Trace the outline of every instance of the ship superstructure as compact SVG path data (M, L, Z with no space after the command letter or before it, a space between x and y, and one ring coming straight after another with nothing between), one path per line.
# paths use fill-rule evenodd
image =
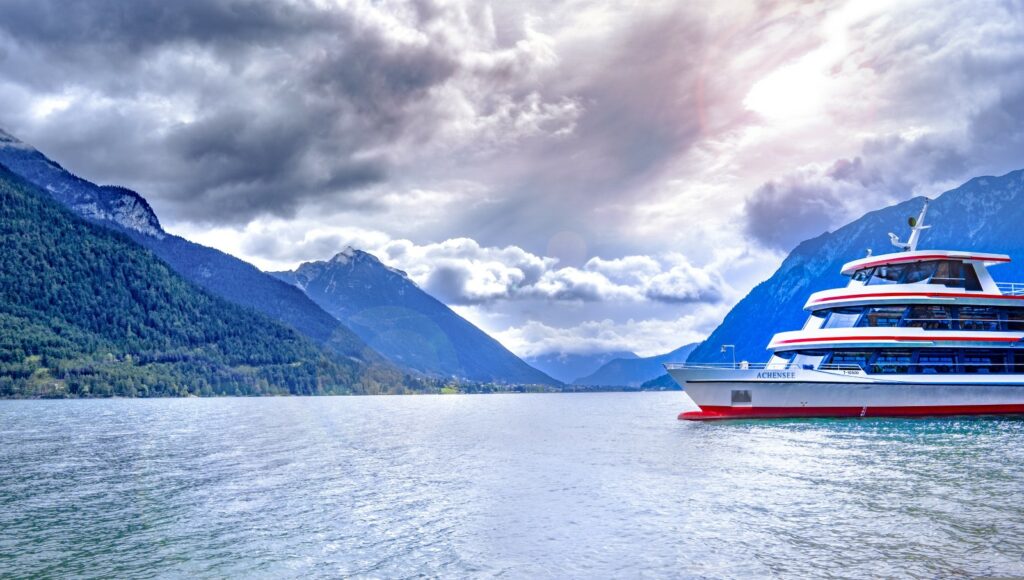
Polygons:
M847 287L812 293L804 307L810 314L803 329L776 333L768 346L772 358L766 363L754 364L743 362L725 365L693 363L665 365L701 410L681 414L680 419L710 419L752 417L903 416L1024 413L1024 284L995 282L988 267L1011 261L1008 255L957 251L917 250L927 211L927 203L918 218L910 218L911 234L906 243L889 234L900 252L863 257L843 265L842 274L851 278Z

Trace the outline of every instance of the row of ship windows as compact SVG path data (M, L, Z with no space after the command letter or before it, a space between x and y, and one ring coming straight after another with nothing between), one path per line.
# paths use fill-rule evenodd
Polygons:
M957 261L941 260L904 264L890 264L859 270L853 274L853 280L869 285L925 283L939 284L949 287L962 288L968 290L982 290L980 283L973 266Z
M820 367L833 368L859 368L870 374L964 374L1024 373L1024 353L1005 349L866 349L862 350L838 351L810 350L775 354L781 359L788 362L787 368L815 369Z
M809 319L804 329L870 327L916 327L928 330L999 331L1024 331L1024 308L1010 308L978 306L915 305L917 306L886 306L843 308L815 312Z

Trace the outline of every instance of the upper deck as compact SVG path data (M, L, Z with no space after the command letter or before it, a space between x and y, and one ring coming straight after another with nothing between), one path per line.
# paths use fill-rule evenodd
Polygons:
M997 283L988 272L988 266L1010 262L1010 257L1003 254L926 250L871 256L850 262L843 266L842 273L852 278L846 287L816 292L810 296L804 307L808 311L877 304L915 304L1024 305L1024 284Z
M857 272L880 266L928 261L954 260L955 261L976 263L987 267L992 265L1011 262L1010 256L1003 254L998 254L971 252L928 250L919 250L915 251L903 252L869 256L846 263L842 268L841 273L846 276L854 276Z

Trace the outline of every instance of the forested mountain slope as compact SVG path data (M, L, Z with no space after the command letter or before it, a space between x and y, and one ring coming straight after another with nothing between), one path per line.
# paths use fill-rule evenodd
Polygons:
M341 393L375 390L402 380L394 371L328 354L297 332L258 313L217 298L182 278L156 257L120 233L90 223L69 212L47 194L0 166L0 351L0 396L67 396L110 395L133 396L290 393L297 394Z

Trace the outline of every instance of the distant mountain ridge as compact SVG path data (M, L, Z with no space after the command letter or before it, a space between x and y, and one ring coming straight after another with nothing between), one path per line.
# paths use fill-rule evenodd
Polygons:
M273 272L274 276L301 289L318 305L344 323L372 347L397 364L429 375L467 379L473 381L528 384L559 384L556 380L527 364L491 337L464 319L445 305L422 290L401 271L387 266L370 253L348 247L329 260L303 263L295 271Z
M610 351L606 352L584 353L569 353L555 352L523 358L530 365L565 383L571 383L578 378L590 374L608 362L615 359L623 359L640 358L635 353L628 351Z
M700 344L692 343L683 346L668 353L651 357L639 358L615 359L605 364L593 373L587 376L574 380L572 384L592 386L616 386L639 387L644 383L665 374L664 363L673 362L685 362L692 351Z
M86 219L125 233L154 253L187 279L218 296L236 304L253 309L294 328L316 342L343 356L373 364L384 364L383 359L345 326L310 300L303 292L259 270L246 262L215 249L200 245L165 232L150 206L143 197L130 189L114 186L100 186L75 176L31 146L0 130L0 163L22 178L48 192L54 199Z
M845 226L802 243L795 248L771 277L757 286L729 312L721 324L688 358L696 362L730 362L733 353L720 354L721 344L735 344L737 360L766 361L769 355L766 347L773 333L801 328L808 313L802 309L810 294L817 291L845 286L850 280L839 273L844 263L863 257L869 248L875 255L898 251L890 244L887 234L891 231L906 237L906 218L918 215L924 200L919 197L869 213ZM941 194L929 206L926 222L933 227L922 233L919 249L956 250L1001 253L1009 254L1013 262L991 268L996 281L1024 281L1024 170L1017 170L998 177L977 177L954 189Z

